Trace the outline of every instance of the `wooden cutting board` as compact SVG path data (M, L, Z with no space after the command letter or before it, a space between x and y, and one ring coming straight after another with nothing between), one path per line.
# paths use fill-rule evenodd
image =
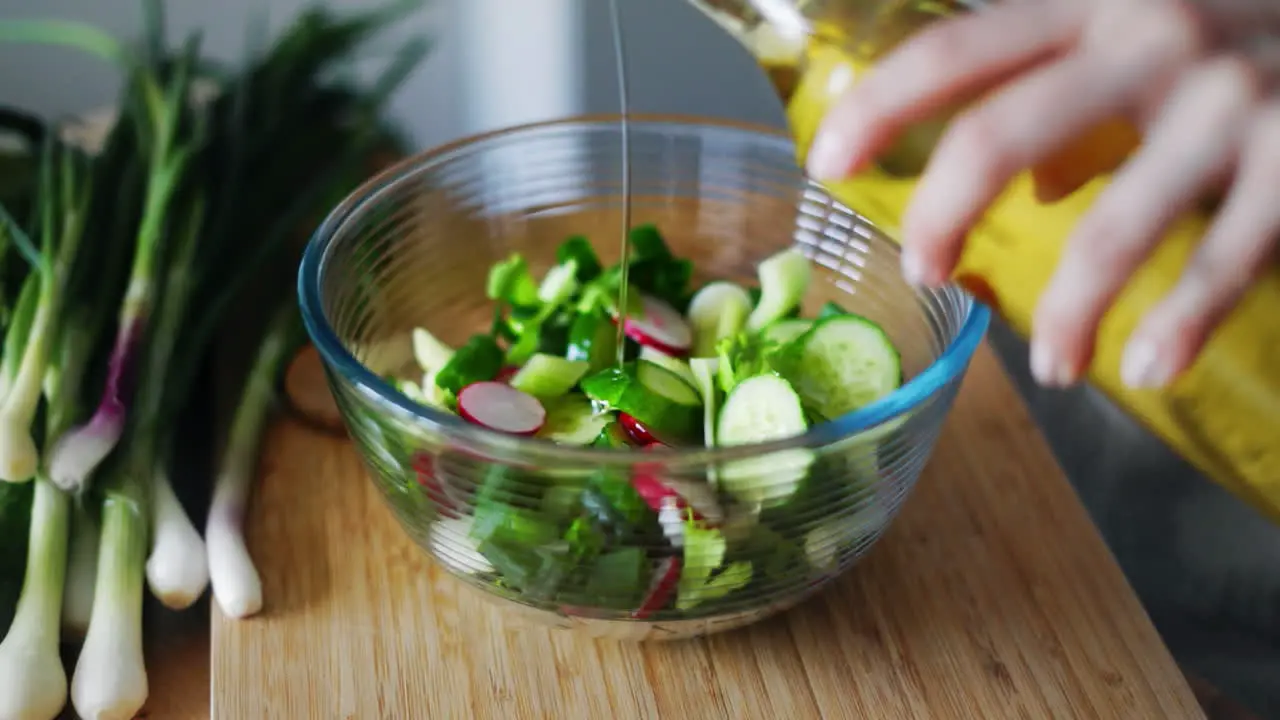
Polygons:
M250 521L250 545L262 572L267 606L261 617L232 622L213 611L212 690L215 718L236 720L266 718L621 718L1084 718L1089 719L1204 718L1189 688L991 352L981 349L932 460L902 515L866 560L830 590L788 613L750 628L690 642L640 645L591 640L512 616L438 568L403 534L373 488L349 442L288 420L275 424L265 445L260 487Z

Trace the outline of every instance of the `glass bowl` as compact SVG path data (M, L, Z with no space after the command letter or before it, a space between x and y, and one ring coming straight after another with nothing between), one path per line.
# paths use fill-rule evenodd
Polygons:
M363 185L329 215L309 245L298 276L302 311L343 419L378 488L411 538L458 578L546 622L576 627L592 634L640 639L695 636L751 623L797 603L849 568L877 541L903 504L925 464L990 315L957 287L920 291L901 279L897 244L801 175L790 139L770 130L699 119L645 116L631 118L632 224L655 223L676 255L693 260L696 281L731 278L753 283L757 262L792 244L813 260L814 277L803 307L809 317L828 299L881 324L901 351L905 382L899 391L792 439L732 448L685 448L648 452L562 446L493 432L411 401L385 379L413 369L410 332L422 326L453 347L489 327L492 310L484 292L489 266L519 251L538 274L553 266L556 246L569 235L587 235L607 265L618 258L621 234L621 128L617 116L596 116L522 126L463 140L406 160ZM612 526L600 498L628 492L632 478L645 474L710 490L718 473L747 474L751 496L719 497L723 511L716 521L726 554L710 561L705 541L688 553L653 532L614 533L603 547L568 541L565 533ZM815 460L794 493L778 492L777 469L805 452ZM482 523L501 523L508 542L477 554L472 531ZM681 572L680 605L653 606ZM608 585L608 562L620 563L628 583ZM712 578L729 575L729 593L714 598ZM645 589L636 590L636 566Z

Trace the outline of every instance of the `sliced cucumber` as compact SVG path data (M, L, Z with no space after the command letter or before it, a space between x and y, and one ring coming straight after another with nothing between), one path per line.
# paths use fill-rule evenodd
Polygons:
M880 532L888 521L884 508L876 498L871 497L850 516L842 516L829 519L810 530L804 538L805 555L811 567L822 573L831 573L838 570L840 551Z
M532 356L510 380L510 386L541 399L557 398L566 394L585 376L589 369L589 363L585 361L576 361L553 355L539 353Z
M722 446L754 444L796 436L806 431L807 425L800 398L785 379L772 374L752 376L736 385L725 401L716 427L716 442ZM795 448L748 460L732 461L719 470L719 481L725 489L743 502L758 503L764 507L773 507L785 503L797 490L814 461L814 454L807 449Z
M763 330L763 335L766 339L779 345L785 345L808 331L812 325L812 321L804 319L785 319L774 322Z
M805 556L812 568L824 574L838 570L838 553L857 533L848 518L840 517L826 521L810 530L805 536L804 541Z
M440 518L431 525L429 542L434 551L434 556L440 559L454 571L466 575L480 575L494 572L494 567L478 550L479 543L471 537L472 518Z
M650 346L642 346L639 353L638 359L652 363L672 372L678 376L692 388L696 390L698 386L697 381L690 368L690 364L680 359L670 355Z
M642 361L624 368L611 368L587 377L581 383L582 390L592 399L612 409L627 413L657 435L674 440L691 440L699 436L700 400L696 392L675 374L652 363Z
M832 315L817 322L796 344L789 377L802 398L824 417L833 418L865 406L900 387L902 376L900 355L886 334L878 325L858 315Z
M412 332L412 345L414 357L422 371L428 373L435 373L447 365L454 355L454 350L438 340L429 332L422 328L415 328Z
M799 306L810 281L811 271L809 260L797 249L792 248L774 255L759 264L758 271L762 296L747 320L747 330L758 331L778 320L782 319Z
M694 335L694 344L691 353L692 357L714 357L719 340L736 334L743 328L752 309L752 301L748 292L736 284L721 281L709 283L693 296L686 314Z
M547 418L537 437L561 444L583 446L593 444L613 419L612 413L606 412L597 412L588 398L578 393L572 393L555 399L546 405Z
M592 373L606 369L616 361L617 335L616 326L606 318L603 311L597 310L576 315L570 328L566 357L570 360L588 362Z
M653 362L642 359L636 363L636 376L641 384L654 393L678 405L691 408L697 408L701 406L701 399L693 385L687 382L677 373Z

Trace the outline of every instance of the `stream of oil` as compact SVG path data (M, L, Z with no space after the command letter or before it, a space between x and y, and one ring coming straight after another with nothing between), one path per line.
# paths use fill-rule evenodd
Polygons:
M622 269L618 294L617 351L617 363L620 367L624 362L625 340L625 327L629 300L628 296L630 248L629 237L631 227L632 195L630 104L628 80L628 67L625 42L619 0L609 0L620 110L621 192L622 197L620 239L620 260Z

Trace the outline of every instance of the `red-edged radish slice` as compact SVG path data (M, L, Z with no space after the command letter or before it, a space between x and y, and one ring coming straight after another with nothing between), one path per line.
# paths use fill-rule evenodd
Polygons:
M498 373L495 379L496 382L508 383L520 370L520 366L504 366Z
M423 452L415 453L413 465L418 483L426 492L428 496L436 505L441 515L451 518L456 518L460 517L456 503L449 495L438 477L435 463L431 455Z
M639 474L631 478L631 483L633 487L650 508L657 512L663 508L663 500L669 497L673 498L681 509L687 506L684 500L673 490L653 475Z
M671 556L660 561L655 569L653 579L640 606L630 615L634 619L644 619L654 612L663 608L671 598L677 586L680 575L681 565L679 557Z
M671 478L661 476L660 467L646 464L638 464L631 479L632 486L651 509L659 513L663 508L664 499L672 498L680 509L692 508L694 519L716 527L723 522L725 515L715 497L714 491L705 483ZM651 444L645 447L645 451L659 446Z
M536 398L500 382L492 381L471 383L459 392L457 402L459 413L467 421L501 432L519 435L534 435L546 421L546 410Z
M626 413L618 412L618 421L627 437L635 444L643 446L646 450L656 446L660 448L665 446L648 428L632 416Z
M687 354L692 345L692 332L683 316L666 302L647 296L641 296L642 311L640 315L627 317L624 324L624 330L626 335L642 345L650 346L672 356L682 356Z

